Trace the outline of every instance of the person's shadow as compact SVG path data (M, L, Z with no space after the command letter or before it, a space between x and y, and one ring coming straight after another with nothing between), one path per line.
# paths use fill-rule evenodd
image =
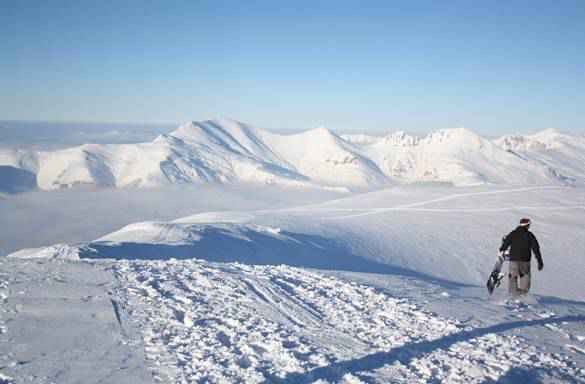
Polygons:
M322 379L332 382L339 382L346 373L358 374L362 372L372 371L397 361L404 365L408 365L414 358L419 358L436 350L450 348L453 344L481 337L488 334L505 332L513 329L565 322L585 322L585 315L574 315L561 317L533 320L523 320L499 324L487 327L454 333L434 340L424 341L408 344L386 351L373 353L357 359L338 362L303 373L290 373L284 378L269 376L266 382L273 383L311 383L317 380ZM496 382L507 383L532 383L539 382L538 378L540 374L538 370L528 370L517 367L509 371ZM575 378L564 376L560 373L556 373L563 382L578 382ZM486 383L493 383L493 381L486 381Z

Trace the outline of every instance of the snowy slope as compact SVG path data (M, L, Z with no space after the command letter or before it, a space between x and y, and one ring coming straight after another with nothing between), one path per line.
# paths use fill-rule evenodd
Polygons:
M381 137L363 134L344 134L340 136L348 142L354 144L361 145L365 145L372 144L379 141Z
M422 282L403 275L344 274L313 271L285 266L252 266L241 264L216 264L201 260L133 261L34 261L6 259L0 263L0 379L4 383L34 382L39 384L60 383L208 383L484 383L581 383L585 382L585 308L577 303L540 299L543 303L531 304L512 301L498 305L480 298L475 290Z
M301 185L309 180L303 175L299 174L267 146L259 140L257 130L242 123L229 120L216 120L218 121L189 122L168 135L164 135L158 138L156 142L166 143L176 149L177 158L175 162L174 168L178 174L188 173L190 169L194 168L202 180L207 181L229 182L234 181L247 181L269 183L288 183Z
M49 248L23 250L11 255L18 257L64 257L134 259L201 258L214 261L234 261L256 264L285 264L304 267L370 272L407 273L422 279L435 279L482 286L492 266L501 238L515 227L520 217L531 217L534 222L534 232L540 240L546 268L534 281L534 292L579 300L585 290L585 281L579 275L585 267L581 255L585 242L581 229L585 224L585 194L581 188L552 187L504 188L483 187L454 189L449 187L399 187L319 204L291 209L242 212L204 213L169 222L144 222L130 225L90 243L71 248L60 246Z
M0 164L4 166L11 166L16 168L20 168L32 172L36 172L38 167L37 160L34 152L26 150L6 149L0 149Z
M498 145L507 150L523 157L543 164L565 175L579 180L582 184L585 180L585 136L572 136L563 134L557 130L549 129L537 133L533 135L504 136L493 141Z
M585 174L583 166L585 155L584 139L560 135L543 138L532 138L531 142L546 142L535 146L510 138L494 142L483 138L466 129L449 129L439 131L422 138L415 137L399 132L381 138L359 135L339 136L324 128L288 135L279 135L232 120L209 120L186 123L171 133L159 136L151 143L109 145L101 144L89 144L61 150L36 152L6 151L0 152L0 180L12 180L15 169L34 174L39 187L45 190L83 186L97 187L152 186L182 183L213 182L219 183L248 182L289 186L314 186L356 189L375 189L397 183L428 182L448 183L460 186L482 184L538 185L571 183ZM522 148L530 149L530 156L523 155Z
M505 150L467 129L459 128L441 130L422 138L414 137L401 132L391 134L377 141L362 146L363 152L377 164L387 175L399 180L409 182L423 181L452 183L456 185L497 184L525 185L530 184L549 184L562 182L563 178L560 172L556 172L540 163L522 158Z
M369 159L361 154L350 144L337 135L322 127L295 135L277 135L264 131L261 136L266 143L290 163L296 170L312 179L331 185L370 188L379 187L390 182L377 166Z
M259 172L273 173L296 180L311 181L319 184L352 187L369 187L378 186L387 182L374 164L353 152L343 140L334 134L324 129L318 129L294 135L279 135L251 127L245 124L228 120L188 123L169 135L179 139L203 152L208 156L221 156L216 162L225 161L225 168L230 168L234 171L230 179L252 180L258 177Z
M174 183L213 182L254 182L292 186L303 186L314 185L370 188L388 182L374 164L344 146L343 140L328 132L323 134L316 132L290 137L274 135L231 120L212 120L201 122L189 122L169 134L160 136L151 143L116 145L86 145L58 151L37 153L36 158L38 165L37 181L41 189L52 189L84 185L103 187L144 186L155 186ZM14 160L6 156L4 163L14 164ZM267 139L270 143L265 143L261 138ZM299 149L306 152L297 153ZM287 152L293 147L293 152Z
M5 193L15 193L33 190L37 187L36 177L35 175L38 169L37 157L34 152L28 151L9 149L0 149L0 194Z
M582 280L585 214L585 195L582 188L554 187L453 187L416 185L397 187L309 205L251 211L205 212L172 221L149 221L129 225L87 244L63 244L20 251L0 260L0 379L9 384L23 382L48 383L102 382L143 383L148 369L154 382L175 383L195 382L350 383L490 383L585 383L585 286ZM488 299L484 284L493 264L501 236L513 228L521 216L530 216L544 255L545 271L534 271L533 294L523 301L506 300L504 286Z
M360 371L370 371L365 382L413 382L444 381L452 383L478 383L504 376L511 367L518 369L541 369L558 378L571 377L585 379L585 375L561 357L543 351L516 337L487 332L469 332L470 338L464 337L466 325L454 319L439 317L402 298L391 297L370 287L290 267L252 267L244 265L224 265L220 267L203 262L125 263L115 265L116 275L123 283L121 299L125 306L136 309L133 319L144 332L146 358L152 362L154 379L169 383L219 381L225 380L252 383L271 382L302 383L325 379L334 382L358 383ZM434 340L440 340L442 348L432 350ZM412 344L419 344L423 352L418 354ZM552 313L543 313L544 317L551 317Z
M303 184L306 178L263 159L234 146L229 140L222 141L215 135L202 136L203 128L196 129L192 123L181 127L172 134L160 136L153 143L117 145L88 145L60 151L40 153L39 157L40 169L38 175L39 186L44 189L51 189L82 184L101 186L155 186L178 183L243 181L288 184ZM220 128L212 128L216 131L221 132Z
M107 293L117 287L110 271L83 263L43 263L26 261L14 264L0 261L0 384L18 384L23 383L48 384L52 383L69 384L77 383L92 384L103 383L144 384L153 383L144 355L139 333L130 327L122 328L113 306L112 297Z

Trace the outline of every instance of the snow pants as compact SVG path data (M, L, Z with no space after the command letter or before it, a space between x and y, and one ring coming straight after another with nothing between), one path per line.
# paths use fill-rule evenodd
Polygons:
M531 282L531 274L530 270L531 264L530 262L518 261L510 261L509 266L509 294L512 296L517 296L527 294L530 288Z

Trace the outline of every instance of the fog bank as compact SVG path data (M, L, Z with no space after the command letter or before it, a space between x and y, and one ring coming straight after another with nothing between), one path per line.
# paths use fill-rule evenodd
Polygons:
M90 241L116 230L125 225L136 222L151 220L170 220L200 212L235 210L253 210L275 208L313 203L343 196L337 193L311 189L287 190L270 186L232 185L228 186L212 185L196 185L192 186L178 186L156 189L119 189L88 191L65 190L50 192L33 192L16 195L0 196L0 257L23 248L44 246L62 242L70 243Z

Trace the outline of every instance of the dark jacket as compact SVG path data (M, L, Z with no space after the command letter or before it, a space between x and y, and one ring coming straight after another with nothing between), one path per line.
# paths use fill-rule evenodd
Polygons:
M535 236L524 226L519 226L504 238L500 251L503 252L509 248L510 248L510 261L524 261L529 262L531 259L531 253L533 252L539 264L542 264L542 258L538 242Z

